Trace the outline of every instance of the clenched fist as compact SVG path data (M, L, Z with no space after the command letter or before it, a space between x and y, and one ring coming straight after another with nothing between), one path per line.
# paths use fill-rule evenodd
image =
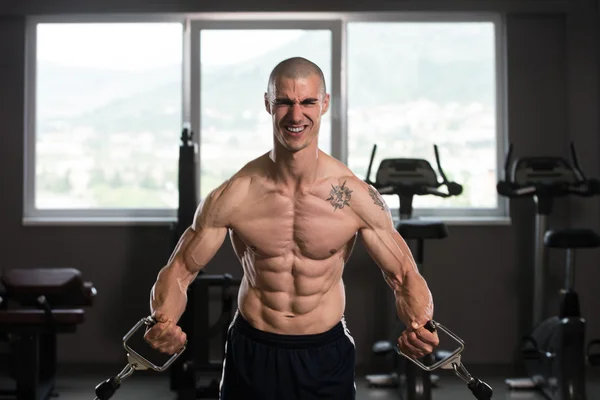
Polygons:
M153 316L157 323L145 333L144 338L151 347L164 353L171 355L177 352L185 345L187 338L186 334L182 330L177 324L160 311L157 311Z
M432 332L424 326L418 326L416 327L410 327L405 330L398 339L398 344L401 351L406 355L415 359L421 358L433 352L434 348L439 345L439 339L436 331Z

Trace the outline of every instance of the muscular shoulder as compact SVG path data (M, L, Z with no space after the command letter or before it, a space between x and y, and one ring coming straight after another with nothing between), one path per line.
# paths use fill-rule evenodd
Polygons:
M341 163L335 166L334 182L331 186L330 193L328 200L336 208L349 207L357 218L359 225L363 228L386 228L392 224L391 214L389 209L383 198L375 188L358 177L346 166Z
M350 193L348 204L351 209L359 220L361 227L366 228L381 228L386 227L392 223L390 210L382 197L377 190L367 183L353 175L348 175L339 177L339 189Z
M195 220L196 225L211 227L229 227L233 219L242 205L244 204L247 197L251 195L253 187L260 185L260 181L264 180L264 175L261 158L258 158L245 165L229 179L213 190L202 200L197 210Z

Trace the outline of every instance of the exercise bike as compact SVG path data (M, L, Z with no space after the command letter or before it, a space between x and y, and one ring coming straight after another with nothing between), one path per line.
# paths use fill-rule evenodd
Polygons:
M522 353L528 377L520 379L506 379L509 389L529 389L538 390L546 397L553 400L583 400L587 399L585 377L586 361L585 338L585 319L581 316L578 295L574 288L574 257L575 249L600 247L600 235L589 229L572 229L546 230L547 216L551 214L555 198L573 195L588 197L600 194L600 181L586 178L579 165L574 145L570 144L572 164L562 157L522 157L511 161L513 147L511 143L505 162L505 180L498 181L497 190L500 195L510 198L533 198L536 208L533 307L533 332L523 340ZM545 253L548 248L565 249L567 254L565 286L560 293L560 310L558 315L544 319L544 289L546 269ZM590 353L591 345L587 351L587 359L593 363L598 363L599 355Z
M371 170L377 148L376 144L372 151L365 181L375 188L381 195L397 195L400 201L399 214L400 220L396 225L396 229L405 240L414 240L416 244L414 257L421 274L424 274L424 241L430 239L442 239L448 236L447 226L441 221L429 221L413 219L413 196L431 195L442 197L459 196L462 192L462 185L448 180L441 166L438 148L434 146L436 161L441 181L429 162L423 159L408 158L382 159L376 174L375 182L370 180ZM393 386L397 387L403 399L412 400L431 400L432 390L439 377L431 373L435 369L423 368L424 365L443 365L453 357L452 353L447 351L437 351L420 360L421 364L408 362L400 363L406 359L397 356L396 339L398 335L393 335L392 340L377 341L373 346L373 352L378 355L392 355L394 372L387 374L375 374L366 376L369 387ZM404 329L403 324L398 320L398 333ZM491 387L488 397L483 396L478 398L491 398ZM445 192L439 189L445 185ZM402 376L406 377L402 383Z

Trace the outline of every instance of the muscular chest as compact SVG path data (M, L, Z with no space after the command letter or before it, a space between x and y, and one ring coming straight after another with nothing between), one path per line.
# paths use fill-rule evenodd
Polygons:
M341 250L354 239L357 229L357 224L353 213L348 204L344 204L344 196L331 196L328 192L315 194L311 193L293 196L275 195L269 196L262 201L255 203L251 209L246 210L244 218L240 218L232 228L236 237L258 255L269 257L276 257L292 253L313 259L326 259Z

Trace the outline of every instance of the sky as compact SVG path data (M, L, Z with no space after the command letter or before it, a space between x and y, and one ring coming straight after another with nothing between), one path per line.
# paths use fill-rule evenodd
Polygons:
M150 23L42 23L38 25L37 46L38 60L70 66L92 66L104 69L136 70L157 68L181 63L182 55L182 22L152 22ZM202 65L209 67L216 67L243 62L251 58L260 56L293 40L305 32L300 29L256 30L250 29L233 29L201 30L201 43ZM376 28L401 32L402 36L409 32L413 35L422 36L423 23L406 23L400 24L392 23L376 23ZM485 34L490 37L493 27L491 23L462 24L460 33L470 35ZM456 24L446 23L429 23L427 29L430 35L436 31L438 35L445 35L445 29L456 35ZM374 29L372 23L352 23L357 32L370 31Z
M87 23L83 24L69 23L43 23L38 25L37 44L38 60L71 66L91 66L109 69L136 70L153 68L180 63L182 58L182 25L178 23ZM204 66L221 66L240 62L261 55L294 39L304 32L300 30L219 30L203 30L201 36L201 49Z

